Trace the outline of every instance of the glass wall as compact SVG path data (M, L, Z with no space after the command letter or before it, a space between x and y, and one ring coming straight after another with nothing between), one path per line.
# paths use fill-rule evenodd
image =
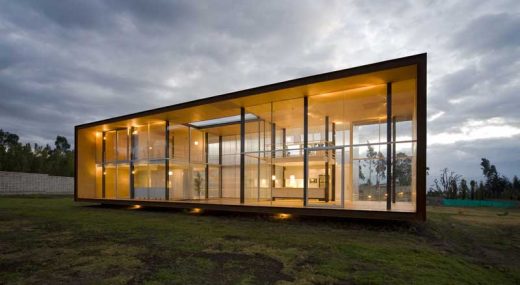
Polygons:
M416 168L415 164L417 143L416 80L393 81L389 91L387 84L377 84L308 96L308 114L304 115L304 98L283 100L245 107L244 204L249 205L304 207L326 207L363 210L387 210L387 201L391 201L391 211L414 211L416 206ZM240 118L234 115L200 122L183 123L161 121L100 132L95 139L95 171L96 197L110 199L160 200L230 204L240 204L241 140ZM304 152L304 134L307 129L308 151ZM307 153L308 169L304 168L305 153ZM307 115L307 126L303 124ZM304 181L305 170L308 180Z

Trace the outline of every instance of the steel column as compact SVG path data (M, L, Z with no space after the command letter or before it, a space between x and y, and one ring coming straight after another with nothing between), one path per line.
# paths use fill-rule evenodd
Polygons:
M240 203L243 204L245 200L245 196L244 198L245 192L245 108L241 106L241 113L240 118L241 116L240 127Z
M135 170L134 166L134 162L135 156L134 152L135 144L135 138L134 132L135 128L131 126L130 131L130 140L129 138L130 144L129 148L130 154L130 198L133 199L135 198L134 175Z
M106 180L105 175L106 177L106 169L105 165L106 161L106 132L102 132L102 198L105 198L105 193L106 185L105 187Z
M392 145L392 180L391 178L392 186L392 202L395 203L396 201L396 183L395 170L397 161L396 160L396 118L394 115L392 125L392 132L393 136Z
M223 178L222 171L223 173L223 168L222 149L223 151L222 142L222 136L219 136L219 155L218 159L219 169L219 198L223 197L222 196L222 188Z
M204 140L203 145L204 143L205 157L205 182L206 180L205 187L205 199L208 199L209 197L209 135L206 131L205 133Z
M325 202L328 202L329 200L330 191L329 186L330 188L329 181L329 151L325 149L325 159L326 157L325 164L325 191L324 196ZM329 146L328 145L329 139L329 116L325 116L325 147Z
M304 152L304 166L303 164L304 169L303 178L304 182L303 197L304 206L307 206L308 190L308 153L307 149L308 147L308 96L304 97L304 140L303 144Z
M387 177L386 190L387 198L386 196L387 206L387 210L391 210L392 192L392 182L391 184L392 178L392 148L390 144L392 140L392 84L390 81L387 85L387 95L386 99L387 113L387 157L386 155L387 161Z

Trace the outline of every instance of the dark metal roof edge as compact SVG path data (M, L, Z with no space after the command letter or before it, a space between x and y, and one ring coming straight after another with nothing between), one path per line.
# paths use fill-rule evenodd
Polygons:
M194 100L157 108L100 120L75 126L76 129L84 128L123 120L181 109L227 100L265 93L310 84L368 73L420 63L426 60L427 53L422 53L408 56L369 64L340 70L314 75L299 78L242 90Z

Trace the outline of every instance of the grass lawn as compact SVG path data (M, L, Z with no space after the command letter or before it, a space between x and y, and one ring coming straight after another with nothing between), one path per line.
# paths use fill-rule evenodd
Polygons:
M433 207L428 209L428 222L420 224L357 221L341 219L295 218L288 220L278 220L269 216L216 213L192 214L183 211L116 208L73 202L71 197L0 197L0 284L54 284L58 283L89 284L117 284L121 283L172 284L379 284L520 284L520 209L508 210L479 208L453 208Z

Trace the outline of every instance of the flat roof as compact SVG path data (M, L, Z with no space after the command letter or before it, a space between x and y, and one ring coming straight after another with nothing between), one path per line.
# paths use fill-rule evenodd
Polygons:
M248 96L265 94L287 89L309 85L329 81L392 69L419 64L420 63L426 63L426 53L409 56L380 62L324 73L290 80L281 82L223 94L167 106L110 118L74 126L79 129L96 126L157 114L203 105L241 98ZM305 90L299 90L299 92L313 92L307 89ZM386 79L392 80L392 75Z

